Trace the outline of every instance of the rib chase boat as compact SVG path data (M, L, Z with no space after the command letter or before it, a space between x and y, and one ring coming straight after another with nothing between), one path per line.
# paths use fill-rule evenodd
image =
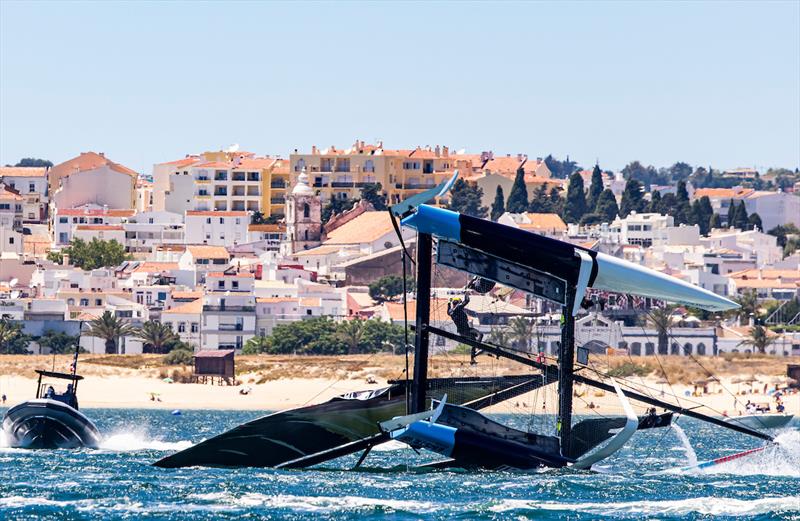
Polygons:
M36 398L17 405L9 409L3 418L2 427L7 445L14 448L37 449L50 449L98 448L100 441L100 433L92 421L79 411L77 396L77 384L83 377L74 373L64 373L51 371L37 370L39 376L37 385ZM56 391L56 386L65 388L60 392Z
M346 394L321 404L281 412L258 418L154 463L166 469L191 466L305 468L358 452L357 468L376 445L395 439L435 457L422 466L526 470L541 467L570 467L586 470L615 453L638 431L668 427L681 415L770 442L774 438L758 430L696 411L696 407L665 400L627 380L601 372L591 364L586 346L576 342L575 316L593 306L588 291L616 292L664 302L675 302L715 312L735 308L736 304L711 292L647 268L573 244L424 204L428 200L445 195L456 176L436 188L412 197L389 209L403 248L405 276L406 258L416 271L416 303L413 307L413 367L386 388ZM560 341L552 342L547 353L493 334L484 335L475 329L465 313L466 302L485 302L486 310L500 305L501 292L511 291L540 301L560 314ZM467 346L464 377L429 377L429 349L447 344ZM575 384L618 398L623 414L604 415L598 411L586 418L573 417L573 397L581 398ZM462 295L449 301L444 312L434 291L438 275L456 273L468 281ZM405 250L400 225L416 229L416 260ZM488 417L481 411L505 406L524 421L505 422L507 417ZM514 374L493 372L493 358L512 362ZM645 414L635 415L631 400L647 408ZM441 356L458 356L441 348ZM543 402L541 397L549 390L551 398Z

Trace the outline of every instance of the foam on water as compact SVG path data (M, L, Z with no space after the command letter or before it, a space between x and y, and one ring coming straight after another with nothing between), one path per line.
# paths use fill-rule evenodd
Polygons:
M362 510L376 510L412 512L416 514L422 514L436 511L438 507L436 503L426 501L402 500L353 496L302 496L282 494L276 495L269 495L257 493L246 493L238 496L227 492L197 494L190 496L194 499L214 504L233 505L246 508L261 507L284 509L301 512L328 512Z
M785 477L800 477L800 431L794 430L787 430L776 436L775 443L768 445L763 451L704 469L705 473L713 474L759 475Z
M160 451L171 451L184 450L193 444L189 441L168 442L156 439L152 439L143 433L136 433L126 432L124 433L116 433L106 437L101 441L100 448L104 450L124 452L129 451L153 450Z
M513 511L538 510L579 512L607 516L670 516L703 515L736 517L775 513L800 513L800 496L772 497L749 500L715 497L702 497L678 500L614 502L557 503L506 499L489 509L499 513Z

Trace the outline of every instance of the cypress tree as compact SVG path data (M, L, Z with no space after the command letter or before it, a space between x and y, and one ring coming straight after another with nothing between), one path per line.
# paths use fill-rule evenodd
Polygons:
M485 218L488 212L487 208L480 205L483 194L482 189L469 183L459 178L454 184L450 194L450 198L449 209L463 214L481 218Z
M600 167L596 164L592 172L591 181L587 201L587 212L594 212L600 195L604 190L602 174Z
M594 213L602 216L603 222L607 222L609 223L613 222L619 213L619 210L616 199L613 193L610 189L604 189L598 198L597 206Z
M745 204L743 200L742 200L735 211L734 220L734 227L738 229L743 231L748 229L749 225L748 216Z
M748 221L749 226L748 229L754 230L756 229L763 232L763 226L762 221L758 213L754 213L749 216Z
M644 207L644 201L642 193L642 183L635 179L630 178L626 183L622 196L619 215L624 218L628 216L632 211L641 212Z
M492 221L497 221L502 214L505 213L505 207L504 196L502 188L499 184L496 190L496 196L491 208L491 212L490 217Z
M691 224L693 220L692 209L690 202L688 192L685 181L682 180L678 182L676 193L678 203L678 207L674 210L675 224Z
M511 213L522 213L526 211L528 207L528 194L524 179L524 168L519 168L516 173L515 179L506 204L506 210Z
M570 176L568 188L562 216L565 222L570 223L579 223L581 219L586 212L586 203L583 180L579 173L575 172Z
M720 215L716 213L713 213L709 221L709 225L708 226L709 230L722 228L722 225Z
M730 199L727 215L727 223L726 223L728 227L734 226L735 216L737 208L736 202L732 199Z
M548 212L553 213L560 214L562 211L564 202L561 196L559 189L555 187L550 189L549 198L549 205Z
M551 212L551 205L548 197L547 184L541 184L536 189L529 205L528 211L534 213L547 213Z
M702 210L702 216L705 221L709 221L713 215L714 211L708 196L703 196L700 200L700 206Z
M651 199L650 203L648 207L648 212L653 213L657 213L662 214L662 199L661 195L659 191L654 191L651 195Z

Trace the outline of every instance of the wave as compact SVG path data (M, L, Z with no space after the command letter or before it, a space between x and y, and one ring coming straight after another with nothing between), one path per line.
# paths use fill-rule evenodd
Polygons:
M489 509L498 513L507 513L513 511L541 510L548 511L565 511L585 513L601 516L620 516L629 515L636 518L648 516L678 516L693 515L726 516L734 517L781 513L800 513L800 496L774 497L750 500L716 497L703 497L679 500L615 502L603 503L598 502L584 503L560 503L507 499Z
M343 496L339 497L319 496L269 495L257 493L247 493L237 496L227 492L214 492L216 493L197 494L191 495L192 499L246 508L261 507L289 510L308 513L313 512L327 512L363 510L396 511L412 512L418 514L434 513L441 507L435 503L425 501L401 500L355 496Z
M100 445L100 449L104 450L121 452L146 450L165 451L172 451L183 450L190 447L193 444L189 441L168 442L156 439L149 438L146 434L140 433L117 433L103 438Z

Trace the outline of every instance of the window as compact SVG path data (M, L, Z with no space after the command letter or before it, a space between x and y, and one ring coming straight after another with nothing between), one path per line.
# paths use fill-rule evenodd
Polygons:
M196 322L192 322L191 325L191 332L193 333L197 333L199 329L199 324Z
M75 302L74 298L70 298L68 299L67 300L67 304L70 306L74 306Z
M59 223L63 224L67 224L69 221L68 217L60 217L59 219Z
M81 298L80 301L80 306L84 307L88 307L89 303L89 302L88 298Z
M239 287L239 282L234 280L233 282L232 280L232 289L238 289Z
M220 282L219 280L217 284L218 288L219 289L224 289L225 285L224 281L222 279Z
M35 184L33 183L29 183L29 190L28 188L29 193L35 192Z
M307 315L310 316L312 315L312 311L311 309L307 309L306 312Z
M9 237L9 244L14 244L14 237Z
M102 306L102 299L95 299L95 305L98 306Z
M654 343L650 342L646 342L645 345L645 354L649 356L649 355L653 355L655 352L655 347Z
M303 214L306 219L310 218L310 206L308 203L304 203L303 210Z
M680 344L676 343L673 342L670 347L670 354L675 355L679 355L680 353Z
M224 218L220 217L219 220L219 224L224 224Z
M178 325L178 332L181 333L185 332L186 326L185 322L179 322Z
M242 224L241 223L241 219L240 218L236 218L235 220L235 224L238 225Z
M211 219L209 216L206 220L206 224L211 224Z
M706 355L706 348L705 344L701 342L697 346L697 354L702 356L705 355Z

